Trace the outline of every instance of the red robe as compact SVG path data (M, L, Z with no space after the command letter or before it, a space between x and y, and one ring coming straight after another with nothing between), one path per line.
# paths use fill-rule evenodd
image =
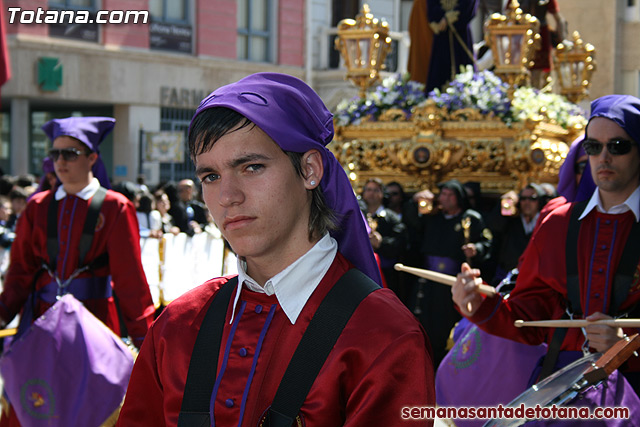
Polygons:
M485 299L482 305L470 320L489 333L521 342L531 344L549 343L554 332L553 328L515 328L514 320L534 320L560 319L565 311L565 302L567 297L565 248L567 232L573 203L567 203L557 208L546 217L538 231L534 235L522 258L516 286L507 299L498 296ZM577 248L577 259L580 282L581 304L585 317L596 312L608 313L611 296L612 280L614 276L635 216L631 211L618 215L601 213L593 209L581 222ZM580 328L569 328L560 350L579 351L585 339ZM627 298L620 308L621 312L640 301L640 264L636 270ZM640 371L639 359L632 357L628 362L629 370ZM624 331L629 335L638 331L630 329Z
M141 262L140 253L139 232L135 208L123 195L109 190L102 205L91 247L85 257L85 263L90 262L106 252L109 256L108 264L94 271L81 274L77 278L111 275L111 285L119 300L120 307L130 336L139 342L143 339L152 321L155 310ZM49 262L46 245L48 208L53 196L51 190L34 195L17 222L16 238L12 245L10 263L0 300L0 317L9 322L23 307L31 290L32 281L44 261ZM59 251L57 257L57 272L61 279L66 279L77 267L79 255L79 243L90 199L86 201L73 195L68 195L58 202L58 233ZM114 301L112 297L83 300L84 305L97 317L119 335L120 327ZM42 272L36 284L36 290L40 290L53 280L48 273ZM51 304L39 300L35 315L41 315Z
M363 300L347 324L315 381L300 411L306 427L401 425L401 408L405 406L431 406L435 405L434 374L426 335L412 315L390 290L382 289L373 292ZM218 362L218 378L223 364L225 368L215 399L214 417L216 426L256 426L271 403L286 368L305 330L321 301L340 276L352 266L339 253L329 270L312 295L293 326L274 297L242 289L234 320L237 324L234 335L230 338L232 327L230 323L233 297L228 308ZM171 303L153 325L137 359L118 423L121 427L148 426L176 426L179 415L193 346L202 321L215 293L228 279L219 278L207 282ZM421 425L432 425L432 419ZM260 344L261 333L265 337Z

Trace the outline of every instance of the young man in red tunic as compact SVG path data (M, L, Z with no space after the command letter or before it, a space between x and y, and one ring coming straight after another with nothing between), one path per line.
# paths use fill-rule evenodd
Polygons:
M79 271L81 236L91 201L101 187L110 188L103 162L99 155L98 146L114 127L115 119L104 117L71 117L47 122L42 128L53 143L49 154L61 185L33 196L17 222L16 238L12 245L10 263L0 300L0 322L1 328L22 310L23 319L30 308L35 307L34 317L40 316L55 302L59 291L57 280L67 285L61 294L71 293L97 317L116 333L120 334L120 323L114 297L115 292L129 334L136 346L140 346L153 319L155 310L141 262L138 224L134 206L121 194L107 190L100 208L92 240L83 264L91 266L87 271ZM53 223L57 225L57 244L54 264L47 246L49 215L57 215ZM15 413L11 410L10 415L0 418L0 426L19 426ZM57 208L54 212L48 208L55 200ZM48 271L41 270L48 263Z
M357 201L342 167L325 145L333 139L332 116L314 91L299 79L283 74L258 73L217 90L201 103L191 124L189 139L197 175L202 183L203 196L216 224L239 257L239 275L225 308L218 353L205 355L219 362L207 368L206 376L214 369L215 383L205 391L205 425L226 426L258 426L264 423L285 372L313 317L325 306L323 300L343 274L355 267L363 273L364 281L379 283L380 277ZM432 406L435 402L433 368L427 338L419 324L394 294L373 284L374 288L357 306L321 366L294 418L294 425L331 426L397 425L402 422L402 407ZM170 304L152 327L136 362L118 426L177 426L179 420L189 370L196 341L209 307L231 278L213 279ZM341 286L350 287L356 283L342 281ZM423 425L431 425L434 420L422 420Z
M550 328L518 328L514 326L514 320L537 320L560 319L568 309L575 317L583 317L592 321L622 316L639 317L640 285L637 244L632 230L640 225L640 99L626 95L610 95L595 100L582 145L589 157L589 166L583 174L590 174L597 187L588 202L568 203L557 208L549 214L533 237L523 256L516 285L507 300L500 296L484 297L477 292L477 284L481 282L480 271L464 264L452 291L453 299L461 313L489 333L529 344L551 343L554 330ZM586 327L587 347L598 352L605 352L625 336L638 331L593 324ZM582 355L581 349L585 343L585 336L580 328L569 328L562 342L555 369ZM576 257L578 280L576 287L580 300L571 305L567 282L568 271L567 254ZM621 371L636 391L640 390L640 358L632 356ZM619 278L622 254L635 252L628 283L623 286ZM573 243L571 249L566 245L570 224L574 222L578 228L577 243ZM583 179L581 183L592 181Z

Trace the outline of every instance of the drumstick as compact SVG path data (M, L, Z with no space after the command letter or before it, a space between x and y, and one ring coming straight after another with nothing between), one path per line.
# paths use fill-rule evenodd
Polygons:
M454 286L457 277L433 271L405 266L399 263L393 267L398 271L402 271L430 280L449 286ZM478 292L488 296L494 296L498 292L491 286L480 284L478 287Z
M0 338L3 338L15 335L17 332L17 328L11 328L7 329L4 329L0 330Z
M557 320L528 321L518 320L514 321L514 326L519 327L561 327L563 328L578 327L582 328L591 325L602 325L627 328L636 328L640 327L640 319L606 319L591 321L584 319L577 319L573 320L569 319L561 319Z

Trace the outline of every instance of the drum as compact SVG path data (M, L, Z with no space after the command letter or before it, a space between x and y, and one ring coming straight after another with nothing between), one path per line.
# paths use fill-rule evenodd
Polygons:
M562 406L570 402L589 387L589 383L583 376L595 363L603 355L598 353L594 353L583 357L566 366L528 389L507 405L507 407L514 408L519 408L522 404L526 408L534 408L537 404L541 407L549 407L553 405ZM495 426L496 427L518 426L523 424L529 420L526 419L493 419L485 424L485 427ZM624 377L620 376L620 379L624 381Z

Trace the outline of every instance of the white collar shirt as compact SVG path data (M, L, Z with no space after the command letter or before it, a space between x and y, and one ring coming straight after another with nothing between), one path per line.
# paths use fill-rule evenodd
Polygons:
M245 261L238 257L238 284L230 323L232 323L243 283L249 290L270 295L275 295L279 304L291 323L295 324L296 320L309 299L332 264L337 253L338 246L336 241L327 233L306 253L286 268L271 278L262 286L249 276L246 271L247 266Z
M88 200L97 192L100 187L100 183L97 178L94 177L87 186L74 195L84 200ZM56 191L55 198L57 201L61 200L69 194L64 190L63 185L60 185Z
M605 210L600 199L598 187L596 188L585 209L579 218L580 221L595 208L599 212L611 214L621 214L631 210L635 216L636 222L640 222L640 186L638 186L632 194L621 204L613 206L609 210Z
M524 216L522 215L521 214L521 219L525 233L527 235L532 233L539 217L539 211L532 219L531 221L527 222Z

